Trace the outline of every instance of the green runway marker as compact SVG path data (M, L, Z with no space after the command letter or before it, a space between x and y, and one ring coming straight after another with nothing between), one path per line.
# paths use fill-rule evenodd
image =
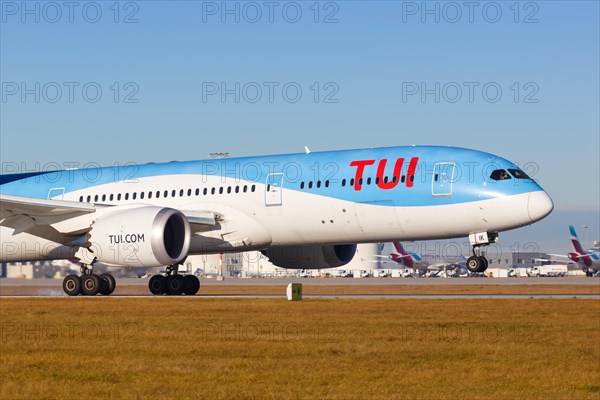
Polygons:
M298 301L302 300L302 284L300 283L289 283L287 287L287 299L291 301Z

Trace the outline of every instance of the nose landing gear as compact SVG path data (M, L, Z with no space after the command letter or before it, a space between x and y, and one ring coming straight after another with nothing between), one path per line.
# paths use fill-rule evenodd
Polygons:
M481 248L490 244L491 243L496 243L498 239L498 232L480 232L480 233L469 234L469 239L472 246L473 255L468 258L466 265L468 270L473 273L480 273L485 272L489 264L489 262L486 257L481 254Z

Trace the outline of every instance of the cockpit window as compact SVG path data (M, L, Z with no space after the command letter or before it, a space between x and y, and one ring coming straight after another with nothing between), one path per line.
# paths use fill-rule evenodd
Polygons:
M517 179L531 179L525 172L519 169L508 169L509 172Z
M490 178L494 180L502 180L511 179L511 177L507 171L503 169L498 169L500 170L495 170L491 173Z

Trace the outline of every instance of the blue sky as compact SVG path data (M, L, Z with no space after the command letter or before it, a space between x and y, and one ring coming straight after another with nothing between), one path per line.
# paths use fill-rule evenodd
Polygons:
M556 202L556 227L562 229L564 213L582 214L575 224L590 226L589 238L599 237L600 165L599 3L595 1L474 2L471 9L462 2L343 1L339 2L212 2L190 1L75 2L71 10L61 2L1 2L0 39L0 79L2 83L0 134L2 172L70 163L94 163L105 164L205 158L209 152L226 151L238 156L302 151L304 144L315 150L414 144L456 145L489 151L526 166Z

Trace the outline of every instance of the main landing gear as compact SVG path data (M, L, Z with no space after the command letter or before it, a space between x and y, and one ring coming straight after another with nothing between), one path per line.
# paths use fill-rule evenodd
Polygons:
M105 295L109 295L114 292L116 285L116 280L111 274L107 273L99 275L92 273L93 267L92 265L81 264L81 277L76 275L69 275L64 278L63 283L63 289L66 294L70 296L76 296L80 294L86 296L93 296L98 294Z
M150 292L155 295L182 295L182 294L194 296L198 291L200 287L200 280L194 275L178 275L178 264L167 266L165 275L156 275L152 276L148 284Z

